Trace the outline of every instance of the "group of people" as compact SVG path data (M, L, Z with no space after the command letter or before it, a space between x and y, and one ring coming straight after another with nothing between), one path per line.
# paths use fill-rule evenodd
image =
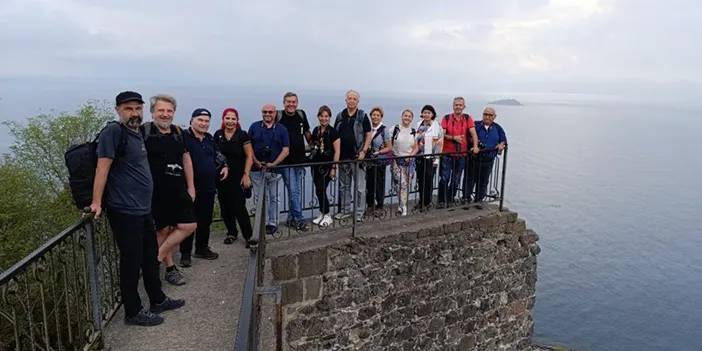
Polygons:
M175 285L186 284L185 276L174 262L173 253L179 246L181 267L191 267L192 257L213 260L219 256L208 246L215 196L219 202L227 233L224 244L235 243L239 230L249 246L252 229L246 202L265 182L267 189L266 233L273 234L278 230L278 183L282 178L289 202L287 225L301 231L308 231L310 225L303 217L302 192L306 163L312 162L311 171L320 214L310 222L315 225L327 226L338 220L353 217L357 220L384 208L386 167L390 166L394 186L399 199L398 215L407 215L408 197L413 177L417 176L419 200L415 207L422 210L432 205L435 169L439 168L438 208L443 208L454 202L459 182L463 181L462 202L483 201L495 156L507 146L504 130L494 121L496 114L493 108L485 107L481 122L464 113L465 101L461 96L453 100L453 112L437 121L435 108L429 104L422 108L420 120L414 124L414 113L409 109L402 111L400 122L390 127L383 124L383 107L372 107L369 114L359 108L360 94L352 89L345 94L346 108L336 114L332 123L332 111L326 104L317 110L318 126L311 130L305 111L298 108L298 96L293 92L284 93L282 111L273 104L264 104L261 109L261 120L255 122L245 131L240 124L239 112L233 107L222 111L220 128L213 135L209 134L212 115L205 107L192 111L189 129L183 129L173 123L177 102L171 95L152 96L148 104L153 121L143 123L143 100L140 94L128 90L116 96L116 110L120 123L109 123L99 135L97 153L98 158L91 209L98 217L104 208L120 252L120 288L125 310L125 323L137 325L156 325L164 322L159 313L184 306L185 300L167 297L161 289L160 266L165 265L164 280ZM339 211L332 218L327 187L337 176L339 183ZM150 302L150 309L143 308L137 289L140 270ZM350 205L356 196L354 214Z

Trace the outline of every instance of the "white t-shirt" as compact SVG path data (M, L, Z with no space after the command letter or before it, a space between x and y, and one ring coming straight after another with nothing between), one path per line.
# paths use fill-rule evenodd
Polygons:
M438 140L433 139L440 139L443 135L443 131L439 122L435 120L428 126L422 126L423 120L419 120L416 127L418 138L419 140L419 133L425 132L422 136L424 140L424 147L420 149L418 153L425 154L438 153L441 151L438 146Z
M407 156L411 155L412 150L415 144L415 137L412 133L412 128L399 125L399 131L393 142L393 148L392 148L394 156ZM393 135L394 133L394 127L393 128Z

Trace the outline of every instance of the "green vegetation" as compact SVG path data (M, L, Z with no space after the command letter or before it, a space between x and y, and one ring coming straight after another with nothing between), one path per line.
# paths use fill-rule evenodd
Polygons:
M67 173L64 163L63 154L70 145L92 140L107 122L114 119L112 110L97 102L88 102L73 114L62 113L36 116L28 119L26 123L10 122L3 122L15 139L9 153L0 160L0 271L6 269L76 220L80 214L72 204L67 186Z

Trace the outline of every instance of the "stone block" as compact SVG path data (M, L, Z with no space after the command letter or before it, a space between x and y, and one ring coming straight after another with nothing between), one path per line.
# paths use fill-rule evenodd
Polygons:
M303 286L301 281L297 280L281 284L282 296L282 303L283 305L295 303L303 301Z
M283 281L297 278L297 273L296 256L290 255L291 256L272 257L272 269L273 279L276 281Z
M315 300L320 298L321 288L322 284L321 277L317 276L313 277L307 278L303 280L304 292L304 300Z
M321 274L327 272L327 249L326 248L300 253L298 256L298 277L302 278Z
M455 222L453 223L448 223L443 225L443 233L448 235L449 234L454 234L460 232L462 229L462 223L460 222Z

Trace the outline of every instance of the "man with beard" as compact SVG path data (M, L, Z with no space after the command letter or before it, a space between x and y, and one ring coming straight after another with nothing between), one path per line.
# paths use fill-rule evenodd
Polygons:
M120 290L125 309L125 324L150 326L161 324L164 320L157 313L182 307L186 302L181 299L171 299L163 293L158 273L157 256L158 248L153 218L151 214L151 201L153 186L145 145L139 130L143 116L143 101L141 95L135 92L125 91L116 96L116 111L119 117L119 123L111 123L100 133L97 150L97 163L91 208L97 218L101 215L103 207L103 197L108 220L120 253ZM144 287L150 301L149 311L143 308L138 291L138 285L140 270L143 275Z
M165 280L174 285L182 285L186 283L184 275L178 269L172 259L172 249L178 245L196 229L196 222L193 207L193 202L195 198L195 189L193 179L193 168L190 155L185 145L181 128L172 124L176 108L176 100L170 95L158 95L150 98L150 111L152 115L153 122L147 122L142 127L151 172L154 185L152 201L152 213L155 222L159 247L158 261L166 264Z
M184 239L180 245L181 259L180 264L184 267L192 266L191 257L193 242L195 240L195 248L193 257L210 260L215 260L220 256L209 247L210 227L212 220L216 190L216 182L219 175L221 181L227 178L228 172L225 157L219 152L214 139L208 132L210 124L211 113L207 109L199 108L193 111L190 122L190 128L183 133L187 149L189 150L193 166L196 195L194 205L195 215L197 226L194 237L190 236Z

